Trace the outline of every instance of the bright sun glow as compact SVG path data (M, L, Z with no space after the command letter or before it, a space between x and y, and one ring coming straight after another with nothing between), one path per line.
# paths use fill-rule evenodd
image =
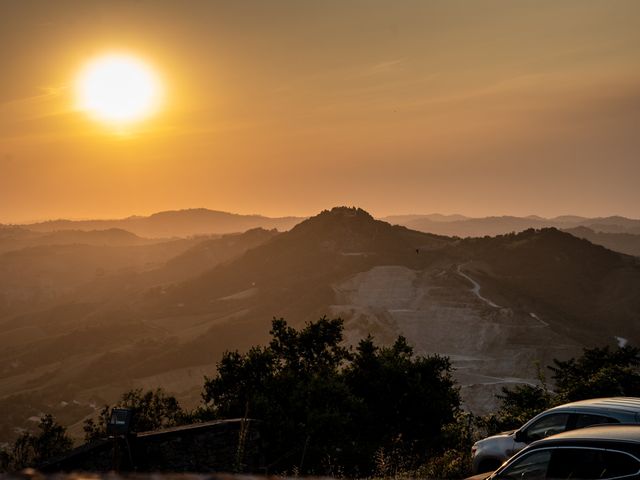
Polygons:
M158 77L150 68L137 58L131 56L116 54L101 57L87 64L78 77L76 85L77 107L99 120L116 124L123 124L138 121L153 114L159 108L161 93L161 87Z

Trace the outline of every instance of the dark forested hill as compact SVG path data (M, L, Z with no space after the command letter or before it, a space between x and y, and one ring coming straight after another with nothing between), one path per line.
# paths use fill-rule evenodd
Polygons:
M636 258L624 255L552 228L548 228L489 238L471 239L464 240L459 246L462 255L476 265L475 271L479 280L501 297L514 302L527 298L541 309L552 312L555 325L574 335L585 334L595 341L603 335L629 337L640 340L640 324L632 320L640 313L640 263Z
M640 230L640 220L616 216L591 218L568 215L551 218L545 218L537 216L518 217L514 216L497 216L474 218L464 217L457 215L445 215L431 214L429 215L406 215L389 217L384 220L402 225L412 229L437 234L464 237L472 237L493 236L522 231L531 228L539 229L552 227L560 229L569 229L579 227L586 227L598 232L639 234Z
M615 233L596 231L586 227L575 227L577 228L567 229L565 231L579 238L583 238L595 244L601 245L611 250L634 256L640 257L640 234L626 233Z

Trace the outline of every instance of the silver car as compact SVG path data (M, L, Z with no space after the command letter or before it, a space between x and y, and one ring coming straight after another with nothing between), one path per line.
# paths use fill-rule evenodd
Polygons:
M486 438L475 443L472 448L472 467L475 474L495 470L505 461L528 445L533 442L561 432L578 429L595 424L640 423L640 398L630 397L612 397L586 400L565 404L545 411L530 420L517 430L506 432Z

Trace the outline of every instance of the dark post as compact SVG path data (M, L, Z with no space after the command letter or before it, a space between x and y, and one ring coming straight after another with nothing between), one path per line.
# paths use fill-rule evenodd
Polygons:
M113 408L110 419L107 425L107 432L113 440L113 456L112 460L113 464L113 469L116 473L119 469L119 447L118 442L119 438L125 438L130 433L133 414L132 409Z

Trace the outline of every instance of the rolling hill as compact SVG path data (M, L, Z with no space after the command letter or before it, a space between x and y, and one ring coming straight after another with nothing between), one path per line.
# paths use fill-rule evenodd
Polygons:
M7 226L0 226L0 253L30 247L60 245L72 245L76 244L98 246L124 246L147 245L158 243L164 240L142 238L130 232L116 228L104 230L63 230L48 232L37 232L23 227Z
M640 266L636 260L555 229L531 230L497 237L458 239L421 232L377 220L363 210L339 207L307 219L284 233L260 230L195 243L149 269L108 273L74 288L73 292L50 303L15 310L0 317L0 408L13 413L0 426L0 438L10 438L13 428L27 426L29 417L41 411L53 411L80 433L79 421L88 413L128 388L165 386L190 405L198 400L204 374L210 375L224 350L244 349L267 340L271 318L281 316L297 326L326 314L344 318L347 338L352 344L370 332L381 342L390 342L399 334L405 335L419 353L439 353L451 356L467 407L479 414L492 406L494 393L505 384L536 381L535 361L546 364L554 357L565 358L578 354L582 347L625 341L640 342L637 320L640 316Z
M56 220L20 226L35 232L49 232L65 230L103 230L115 228L122 229L143 237L156 238L182 237L240 232L255 228L287 230L304 219L297 217L288 217L272 218L259 215L242 215L205 209L192 209L160 212L149 216L134 216L122 219L104 220Z
M584 227L576 227L571 229L566 229L565 231L579 238L583 238L595 244L601 245L611 250L634 256L640 257L640 234L624 233L612 233L599 231L595 231L590 228Z
M501 235L513 232L519 232L531 228L539 229L548 228L569 229L579 227L586 227L598 232L639 234L640 230L640 220L626 218L618 216L591 218L567 215L553 218L545 218L537 216L518 217L512 216L497 216L478 218L463 217L458 215L448 215L431 214L427 215L410 215L386 217L383 220L402 225L412 229L442 235L464 237L476 237Z

